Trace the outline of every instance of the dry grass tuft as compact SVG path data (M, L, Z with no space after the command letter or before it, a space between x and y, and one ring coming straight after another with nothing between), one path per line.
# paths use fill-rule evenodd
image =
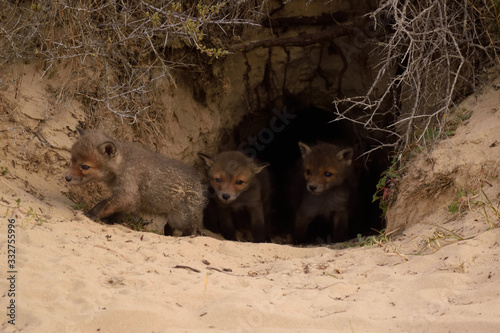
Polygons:
M72 74L79 83L76 93L89 107L90 111L99 112L107 110L124 121L135 123L141 118L143 122L151 123L155 116L151 110L157 108L153 92L162 78L170 79L175 88L175 83L171 72L177 68L196 68L203 58L216 58L227 54L226 46L241 30L243 25L253 25L257 14L256 5L251 1L212 1L206 0L194 1L188 0L151 2L142 0L97 2L93 0L31 2L0 0L0 67L21 60L41 59L45 63L43 76L51 75L62 61L65 65L72 63Z

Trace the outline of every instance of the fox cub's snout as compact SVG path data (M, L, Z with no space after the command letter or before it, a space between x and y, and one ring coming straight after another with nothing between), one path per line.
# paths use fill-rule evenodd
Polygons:
M352 163L353 153L352 148L347 148L334 153L334 154L325 151L320 153L316 152L312 153L312 148L299 141L299 146L302 155L303 161L304 177L306 181L306 187L309 192L315 195L320 195L328 191L335 186L341 185L346 177L346 171Z

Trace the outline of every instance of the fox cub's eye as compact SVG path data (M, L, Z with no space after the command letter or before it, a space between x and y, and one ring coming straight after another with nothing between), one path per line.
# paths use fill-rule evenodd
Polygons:
M79 167L83 170L87 170L91 168L87 165L81 165L81 167Z
M327 171L324 173L324 176L328 178L331 177L332 177L333 174Z
M215 178L215 180L214 178L215 182L220 183L222 182L222 179L220 178Z
M307 169L306 172L307 175L311 175L312 174L310 169Z
M241 185L245 182L241 180L237 180L235 183L238 185Z

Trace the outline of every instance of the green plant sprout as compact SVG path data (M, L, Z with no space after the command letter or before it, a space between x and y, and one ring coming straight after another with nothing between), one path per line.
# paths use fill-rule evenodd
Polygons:
M29 211L28 211L26 219L26 223L28 224L33 220L35 220L36 223L35 224L39 226L41 226L46 220L42 218L42 217L38 215L37 210L32 208L33 207L29 207Z
M470 118L472 114L472 112L465 109L462 109L455 114L455 119L446 124L446 125L444 133L449 137L454 136L459 125Z
M357 237L356 245L362 247L368 247L376 245L381 246L389 241L388 237L385 232L385 228L384 230L378 231L379 230L374 230L379 234L377 235L363 236L362 234L358 234Z
M397 162L396 158L393 158L392 163L389 169L382 174L382 176L376 186L376 190L372 198L372 202L379 201L379 207L385 216L387 210L389 197L394 193L394 187L396 182L400 176L400 172L401 168L397 166Z
M453 202L447 207L449 212L453 214L466 212L465 211L468 209L469 205L469 198L466 197L466 191L462 188L458 187L458 193L455 201Z
M84 206L84 203L82 202L78 202L80 203L76 203L71 207L75 210L83 210Z

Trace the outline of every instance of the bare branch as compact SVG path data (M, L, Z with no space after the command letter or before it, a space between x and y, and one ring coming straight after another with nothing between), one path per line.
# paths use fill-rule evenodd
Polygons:
M486 0L463 0L443 1L421 0L416 2L396 0L386 0L371 15L376 24L382 24L380 17L387 18L385 24L393 32L384 41L379 43L378 51L383 56L376 76L365 96L347 97L334 101L338 121L347 119L373 132L387 135L388 139L380 143L380 147L392 146L400 152L405 150L411 145L422 142L425 146L429 130L438 134L443 133L445 115L449 113L461 91L469 87L473 89L475 82L475 74L489 64L498 64L498 57L500 33L500 18L493 7L494 3ZM397 119L391 124L387 125L382 119L389 113ZM380 92L376 92L381 86L385 88ZM352 111L362 109L365 113Z

